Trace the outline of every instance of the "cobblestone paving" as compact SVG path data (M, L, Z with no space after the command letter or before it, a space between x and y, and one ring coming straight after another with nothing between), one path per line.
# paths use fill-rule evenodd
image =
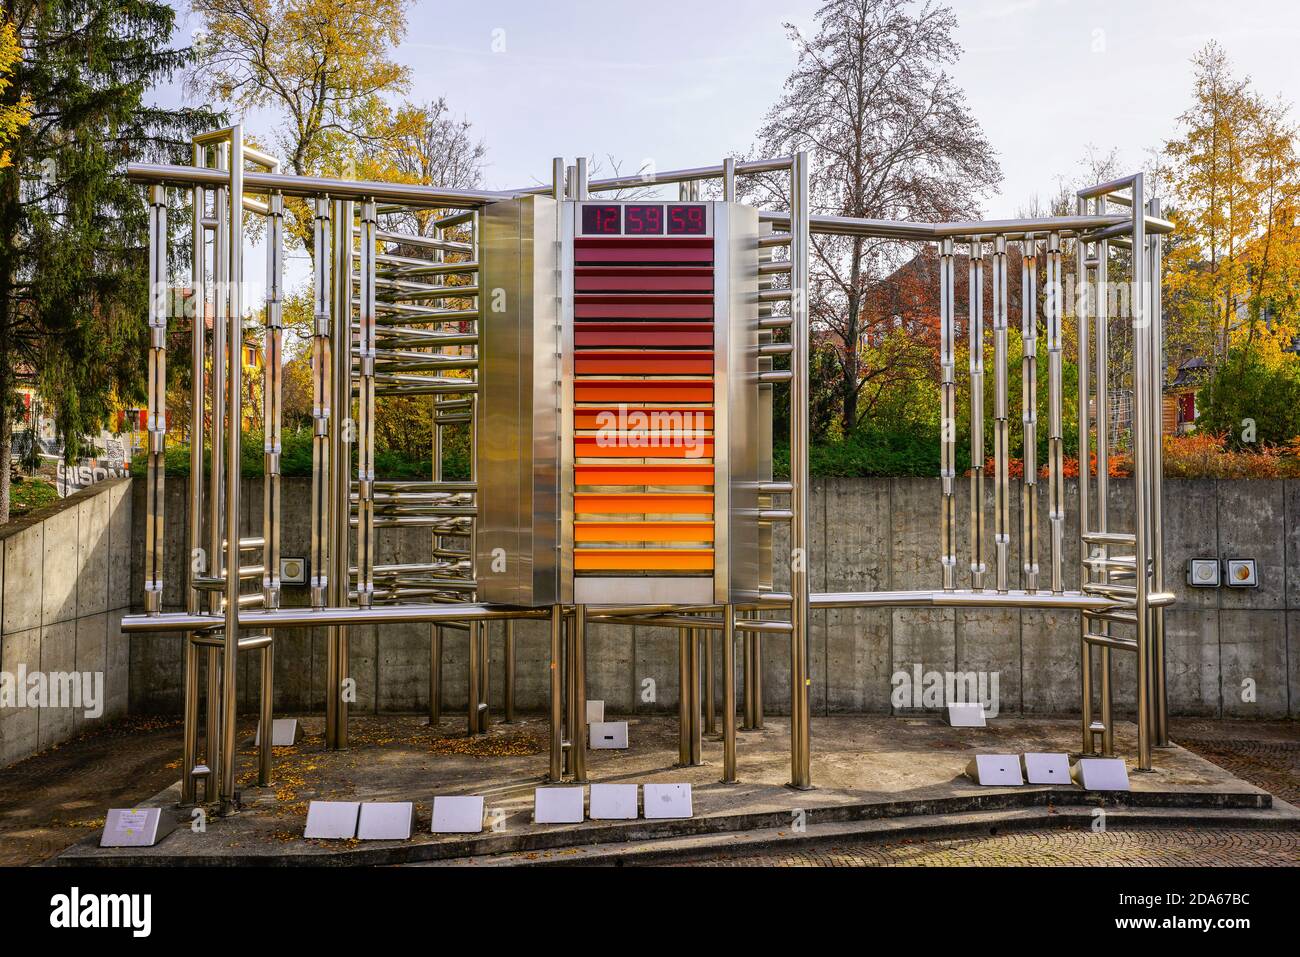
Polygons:
M726 855L706 855L672 862L665 866L802 867L919 866L1295 866L1300 865L1300 832L1236 829L1144 828L1104 831L1047 830L1015 832L994 836L909 841L887 844L842 842L818 846Z

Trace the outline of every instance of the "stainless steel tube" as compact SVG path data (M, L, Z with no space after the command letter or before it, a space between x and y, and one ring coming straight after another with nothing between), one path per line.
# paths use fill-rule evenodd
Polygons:
M732 604L724 607L724 630L722 635L723 651L722 661L723 675L723 764L722 784L736 784L736 706L735 683L735 641L736 637L735 620L736 610Z
M790 450L791 508L795 516L790 524L791 546L791 620L793 627L791 639L791 787L804 790L812 786L810 767L810 716L808 660L808 633L810 616L808 570L809 524L809 458L810 365L811 345L808 294L810 287L810 195L808 155L800 151L794 158L791 168L790 258L792 267L790 286L795 293L791 300L792 379L790 408L791 438Z
M550 608L550 660L549 664L550 682L550 760L547 780L552 783L559 783L563 778L563 699L562 664L563 608L557 603Z

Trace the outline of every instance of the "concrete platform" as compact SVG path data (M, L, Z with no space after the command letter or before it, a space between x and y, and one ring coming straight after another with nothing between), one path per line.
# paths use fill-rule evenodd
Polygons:
M239 774L244 809L223 819L210 814L202 833L182 827L152 849L100 849L97 836L70 847L52 863L86 865L384 865L512 855L582 858L597 844L626 853L630 845L688 838L734 840L744 831L770 835L836 833L877 821L883 834L986 826L999 820L1016 827L1056 818L1085 826L1095 806L1142 812L1143 819L1184 823L1205 815L1247 826L1300 827L1300 812L1180 746L1157 750L1151 773L1131 772L1132 792L1088 792L1076 786L981 787L966 779L963 769L975 753L1074 752L1078 742L1078 720L1000 717L983 729L957 729L930 717L842 716L813 718L812 791L790 790L788 721L772 717L763 731L738 732L739 785L720 785L721 742L706 737L703 767L677 768L677 723L670 717L630 718L630 751L588 751L591 782L691 782L695 816L689 820L592 822L575 825L533 825L533 788L541 784L547 765L545 720L533 716L471 740L463 736L463 718L446 718L433 730L419 717L357 717L351 724L352 748L339 753L324 750L321 718L304 717L298 746L275 749L275 784L266 790L253 787L255 754L251 747L252 726L242 729ZM417 835L407 842L320 841L301 837L308 803L311 799L415 801ZM482 794L494 826L477 835L428 834L434 794ZM1117 752L1133 761L1135 727L1117 726ZM148 805L175 806L179 784L157 794Z

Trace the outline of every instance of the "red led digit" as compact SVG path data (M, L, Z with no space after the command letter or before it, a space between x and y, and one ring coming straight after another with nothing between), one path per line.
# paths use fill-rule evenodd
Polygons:
M707 233L707 224L705 207L701 205L669 205L668 210L668 233L678 235L701 235Z
M627 235L663 234L663 226L662 207L657 204L652 205L629 205L625 207L625 231Z
M621 233L621 223L620 208L616 205L589 205L582 206L582 233L589 235L617 235Z

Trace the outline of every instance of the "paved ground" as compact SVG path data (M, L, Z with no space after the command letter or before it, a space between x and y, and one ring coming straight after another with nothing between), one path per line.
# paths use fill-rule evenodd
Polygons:
M105 806L127 806L150 798L176 779L181 728L172 720L132 719L40 754L0 772L0 865L32 864L45 860L101 828ZM1261 855L1295 864L1300 857L1288 833L1198 829L1200 844L1177 838L1177 831L1131 831L1101 836L1068 832L1021 832L1000 837L852 847L847 842L816 847L781 860L791 864L840 863L950 863L961 859L984 864L989 854L1011 864L1032 845L1035 862L1122 862L1102 859L1107 853L1139 862L1147 855L1183 854L1176 863L1258 863ZM418 726L418 718L368 722L355 722L358 749L341 757L342 778L330 784L346 787L355 783L361 768L374 767L373 758L360 760L368 749L381 748L380 764L390 764L411 746L423 756L419 766L430 772L429 754L438 754L439 769L489 756L527 774L544 766L544 738L525 726L472 743L460 736L453 720L435 733ZM1300 798L1300 732L1293 722L1174 721L1174 737L1240 777L1294 803ZM300 834L306 796L317 796L299 772L312 769L322 755L311 720L301 748L277 750L277 799L285 815L274 827L275 844ZM770 752L776 765L785 762L781 729L774 727L768 733L741 736L741 778L754 782L759 754ZM706 758L715 765L692 770L702 791L716 780L716 742L706 742ZM655 722L654 737L666 736L668 748L675 748L675 733L669 720ZM828 767L817 770L820 797L839 769ZM628 763L628 754L601 752L597 761ZM242 748L241 765L251 770L253 750ZM598 779L611 780L610 771L636 771L611 764ZM521 797L531 797L531 784L518 788ZM427 806L419 809L427 826Z
M687 857L662 866L805 867L919 866L1300 866L1300 832L1220 828L1129 828L1098 833L1088 830L1066 831L1027 831L995 836L929 840L917 839L885 844L853 842L750 853L714 853Z

